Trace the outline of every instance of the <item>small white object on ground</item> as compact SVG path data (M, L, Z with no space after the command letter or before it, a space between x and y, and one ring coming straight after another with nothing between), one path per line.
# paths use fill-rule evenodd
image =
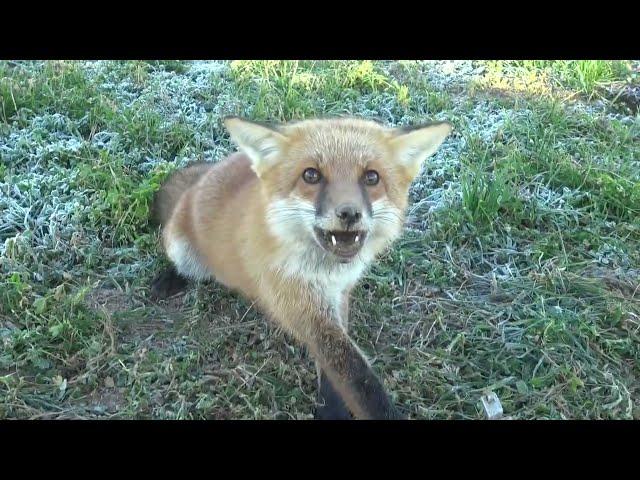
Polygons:
M486 414L488 419L491 420L500 419L503 414L503 408L499 399L493 391L487 394L482 396L481 399Z

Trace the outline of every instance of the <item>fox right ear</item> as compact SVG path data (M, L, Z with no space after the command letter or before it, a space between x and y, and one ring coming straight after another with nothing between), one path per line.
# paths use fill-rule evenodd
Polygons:
M225 117L224 124L232 139L240 148L252 160L252 168L256 173L259 176L274 164L279 152L287 141L286 137L279 132L266 126L236 117Z
M395 136L390 142L401 164L402 163L413 178L418 174L423 161L434 153L452 131L453 127L449 122L437 122L416 127L404 128L395 128Z

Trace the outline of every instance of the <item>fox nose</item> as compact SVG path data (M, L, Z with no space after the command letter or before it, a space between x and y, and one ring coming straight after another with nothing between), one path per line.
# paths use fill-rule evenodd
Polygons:
M361 218L361 213L359 209L353 204L342 204L337 207L335 211L336 215L347 228L358 222Z

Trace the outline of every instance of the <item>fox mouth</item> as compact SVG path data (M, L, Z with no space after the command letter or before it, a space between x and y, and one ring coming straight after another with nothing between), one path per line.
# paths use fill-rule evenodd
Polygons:
M361 231L330 231L314 227L315 237L322 247L322 248L338 257L342 261L346 263L356 256L361 249L367 232Z

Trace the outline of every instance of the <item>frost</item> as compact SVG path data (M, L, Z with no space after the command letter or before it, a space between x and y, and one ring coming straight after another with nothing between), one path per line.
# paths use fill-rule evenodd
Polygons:
M447 60L438 60L436 61L425 61L421 62L426 68L426 74L431 84L438 89L443 90L449 89L452 87L465 87L471 82L481 78L485 71L485 67L476 61L462 60L451 61Z

